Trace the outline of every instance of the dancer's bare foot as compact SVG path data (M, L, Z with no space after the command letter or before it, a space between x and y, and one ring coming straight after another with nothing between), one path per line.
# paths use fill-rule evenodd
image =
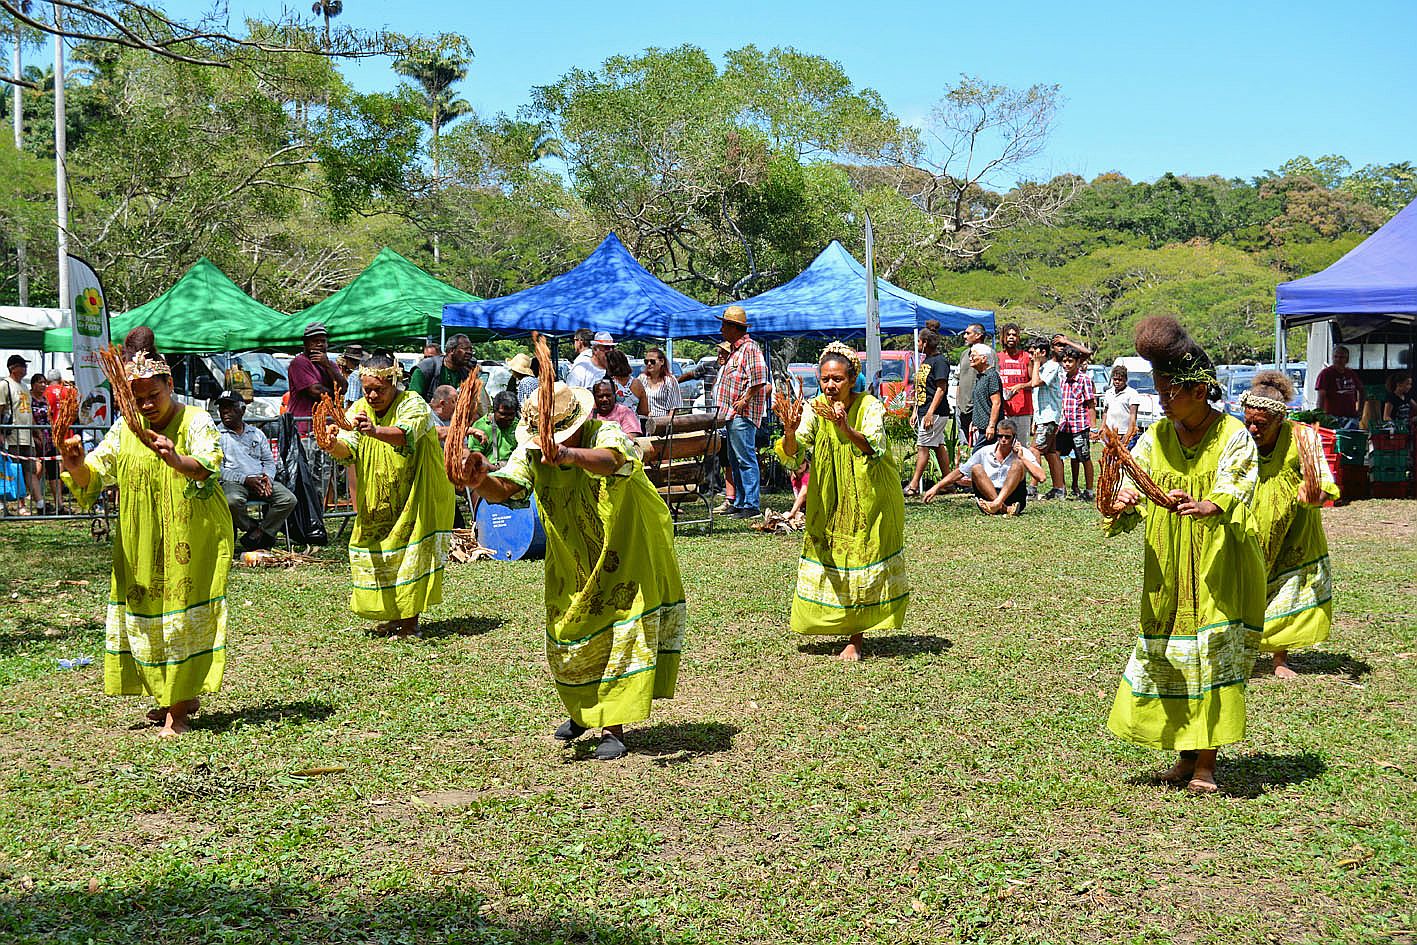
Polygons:
M1210 794L1218 791L1218 787L1215 774L1216 763L1218 751L1215 749L1197 750L1193 776L1186 786L1187 791L1196 794Z
M159 737L175 737L187 733L192 729L189 720L190 713L196 710L198 704L196 699L175 703L166 710L166 718L164 726L159 732Z
M1281 650L1272 653L1273 665L1273 673L1275 677L1285 680L1297 679L1298 675L1287 663L1287 652Z
M146 718L153 723L159 725L165 725L167 720L169 711L167 707L157 707L150 710L146 713ZM188 714L194 713L200 709L200 701L197 699L188 700L190 707Z
M1191 780L1194 776L1196 765L1195 753L1190 751L1182 751L1173 767L1155 775L1154 780L1160 783L1179 785L1184 784Z
M862 648L864 644L864 638L863 634L858 633L850 636L847 644L839 656L840 660L848 662L860 661L862 658Z
M418 616L390 622L389 633L392 638L405 639L416 637L418 633Z

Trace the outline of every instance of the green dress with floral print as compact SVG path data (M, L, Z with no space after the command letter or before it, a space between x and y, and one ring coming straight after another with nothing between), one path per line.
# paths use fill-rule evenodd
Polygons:
M599 476L577 467L544 465L534 442L521 444L496 476L520 486L512 501L523 501L534 492L546 537L545 598L547 613L546 651L552 675L570 718L586 728L634 723L649 717L653 698L673 698L687 613L668 508L645 474L638 450L617 424L590 419L582 427L582 446L615 452L621 463L610 476Z
M173 441L177 453L194 459L211 473L203 482L191 480L170 468L121 422L111 427L101 444L85 458L91 479L86 487L77 487L68 472L63 478L83 509L92 508L104 487L118 486L118 513L112 540L112 572L105 624L104 690L111 695L151 695L159 706L169 706L219 689L224 674L227 612L226 586L234 539L232 519L219 482L222 457L219 432L209 415L197 407L179 406L171 423L157 432Z
M1121 739L1163 750L1211 749L1242 739L1245 731L1247 682L1258 650L1264 620L1266 571L1251 507L1258 478L1258 453L1252 437L1239 419L1221 414L1193 448L1182 445L1169 418L1153 424L1139 441L1132 455L1163 491L1181 490L1197 500L1208 500L1220 507L1217 515L1187 518L1147 501L1109 524L1114 534L1144 522L1145 537L1139 632L1114 700L1107 727Z
M904 558L904 505L896 460L890 451L885 432L885 408L879 400L868 394L857 394L847 412L848 423L873 447L869 457L849 441L835 424L818 418L808 403L796 433L797 453L788 457L779 438L774 447L777 456L787 469L795 471L810 458L811 468L805 514L806 522L791 615L791 629L802 634L844 635L902 628L911 593Z
M350 406L349 417L363 412L378 426L397 426L406 436L401 448L351 430L338 435L351 451L351 456L338 462L355 467L357 480L356 516L348 548L352 580L350 607L360 617L376 620L406 619L417 616L442 600L443 571L449 549L454 515L454 491L445 471L444 454L428 405L416 394L401 391L383 414L377 414L363 397Z

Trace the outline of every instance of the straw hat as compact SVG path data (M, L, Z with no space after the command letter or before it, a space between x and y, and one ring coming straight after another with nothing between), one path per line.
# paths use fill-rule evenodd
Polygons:
M593 394L588 389L570 386L558 380L554 387L553 403L554 411L552 421L555 442L561 444L571 437L591 415L594 404ZM537 404L538 397L532 396L521 406L522 418L516 429L517 442L536 449L539 429L539 410Z
M531 357L525 352L521 352L504 362L512 373L524 376L530 376L532 373L532 364Z
M730 305L723 313L720 321L737 325L747 330L748 326L746 311L741 306L735 305Z

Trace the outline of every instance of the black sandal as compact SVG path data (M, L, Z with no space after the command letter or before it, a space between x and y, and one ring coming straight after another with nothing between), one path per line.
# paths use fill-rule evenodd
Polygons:
M580 725L573 720L568 718L553 732L553 737L561 741L569 743L584 734L588 729Z
M605 732L600 743L594 751L593 756L594 760L603 761L618 760L628 754L628 750L625 744L620 738L609 732Z

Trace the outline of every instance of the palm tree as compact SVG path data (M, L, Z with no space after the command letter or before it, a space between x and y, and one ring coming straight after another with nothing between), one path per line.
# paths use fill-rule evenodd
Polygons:
M517 120L506 123L504 133L508 140L516 142L517 146L522 149L524 157L529 164L550 157L565 159L567 155L564 144L554 133L549 123Z
M395 71L414 80L422 92L428 107L427 120L431 130L430 154L433 172L433 185L436 192L440 179L439 141L442 128L473 112L471 104L456 95L453 85L466 79L469 71L470 56L455 50L434 52L419 56L400 59L394 62ZM439 244L436 232L433 239L434 262L439 261Z
M342 0L317 0L312 6L312 12L317 15L322 15L324 22L324 43L327 51L330 47L330 20L340 15L343 9Z

